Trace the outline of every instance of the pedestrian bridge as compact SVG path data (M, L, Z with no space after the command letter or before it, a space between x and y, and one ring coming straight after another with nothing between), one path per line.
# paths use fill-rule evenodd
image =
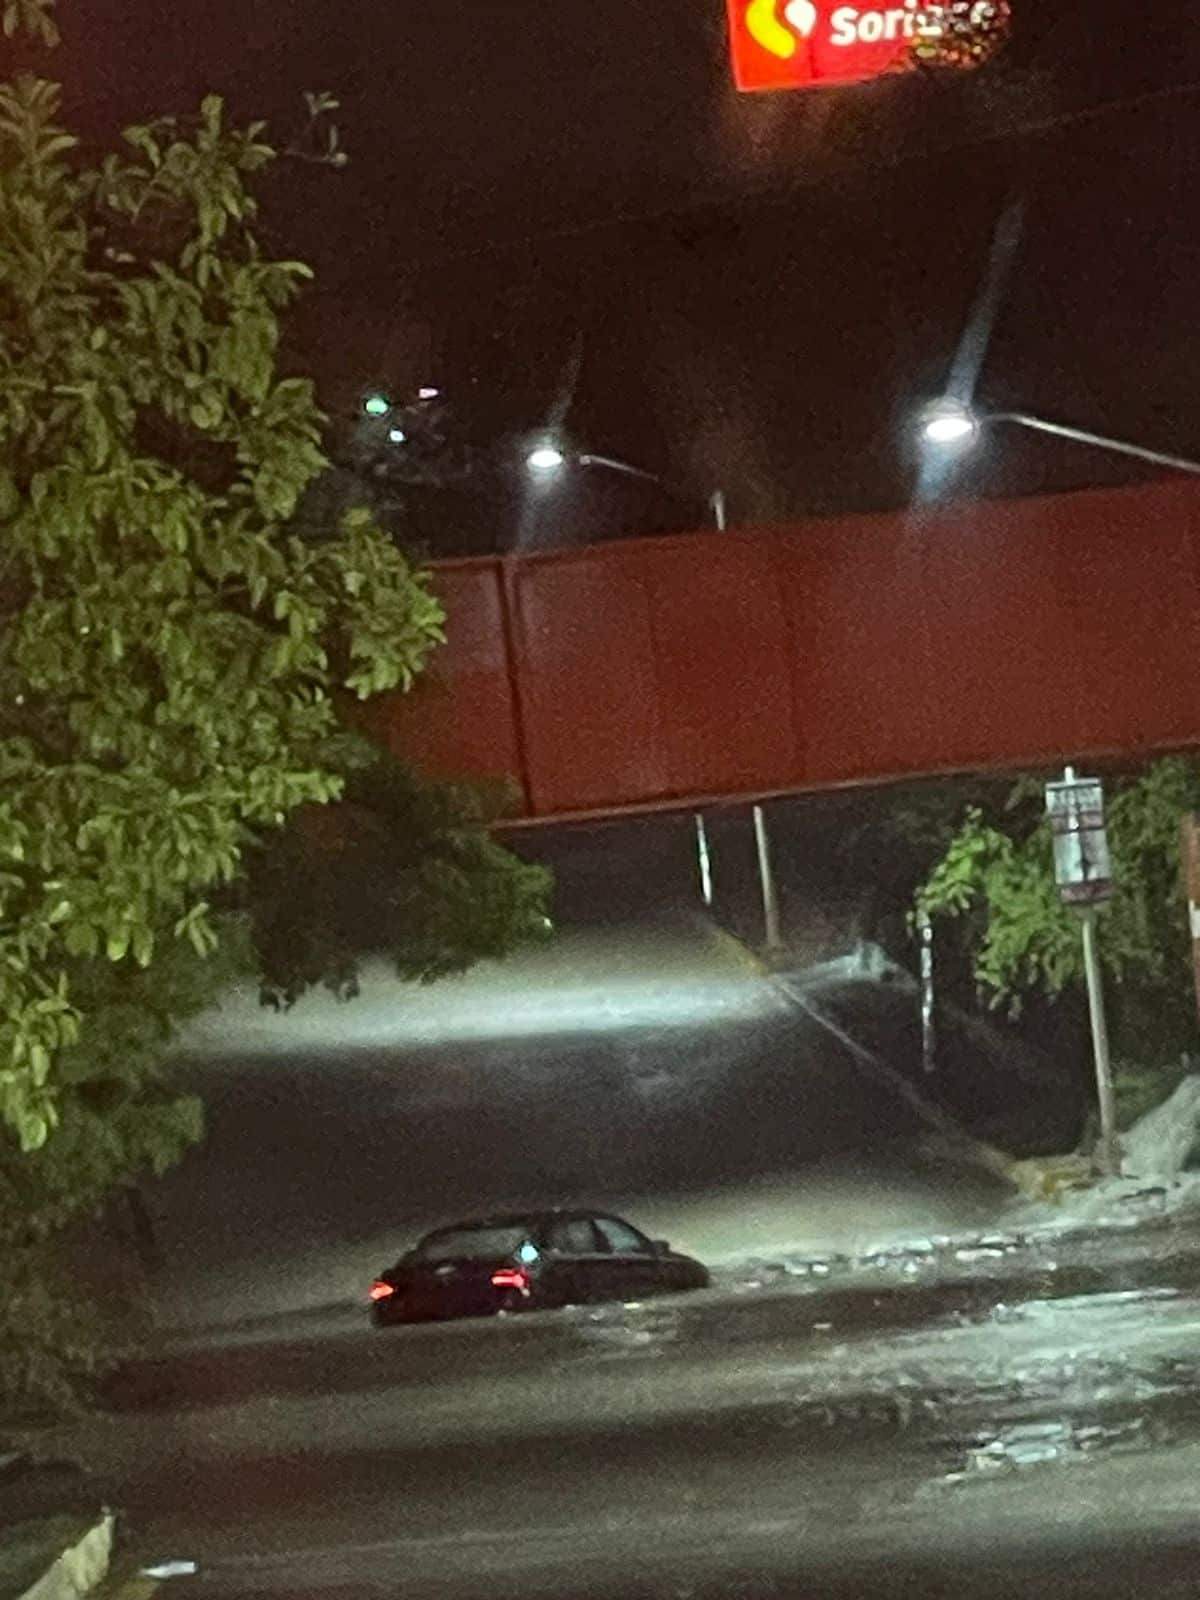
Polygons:
M907 510L437 563L434 583L446 606L448 642L412 693L375 702L370 720L390 746L438 776L513 780L516 819L535 822L688 807L963 770L1004 769L1200 745L1200 485L1185 479L1132 487L999 501L957 502Z

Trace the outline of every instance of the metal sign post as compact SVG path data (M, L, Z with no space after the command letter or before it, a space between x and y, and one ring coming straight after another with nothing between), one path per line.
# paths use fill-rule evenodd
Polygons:
M1046 805L1052 830L1056 879L1062 901L1081 916L1083 949L1101 1125L1099 1164L1106 1175L1117 1175L1120 1170L1120 1150L1116 1129L1115 1107L1101 971L1096 940L1096 912L1112 895L1111 864L1104 819L1102 783L1096 778L1078 778L1072 766L1066 767L1062 781L1046 785Z
M1182 873L1188 906L1189 929L1192 944L1193 964L1198 1010L1200 1010L1200 814L1188 813L1181 819L1181 851Z

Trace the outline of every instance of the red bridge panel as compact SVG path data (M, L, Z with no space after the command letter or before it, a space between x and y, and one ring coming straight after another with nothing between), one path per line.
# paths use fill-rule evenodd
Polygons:
M899 513L621 543L439 566L436 583L448 609L448 643L414 693L382 702L373 718L397 749L438 775L515 778L529 820L749 797L903 776L1200 744L1200 485L1176 480L1133 488L1006 501L946 505Z
M792 724L785 617L768 541L736 536L719 543L701 538L632 541L513 564L509 570L517 599L517 648L525 713L531 801L537 814L609 808L616 788L635 804L697 793L739 793L770 778L786 783L793 769L796 740Z
M439 563L434 586L447 612L447 644L436 652L411 693L380 696L366 703L358 715L375 734L421 769L439 776L515 782L523 795L523 767L504 594L496 561L469 561Z

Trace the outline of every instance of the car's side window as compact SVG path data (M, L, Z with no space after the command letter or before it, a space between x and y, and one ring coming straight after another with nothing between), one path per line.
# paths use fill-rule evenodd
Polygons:
M591 1222L585 1218L561 1219L553 1224L549 1232L547 1242L550 1251L568 1255L595 1254L599 1246Z
M612 1252L624 1255L635 1254L653 1254L653 1247L648 1239L626 1223L610 1217L596 1217L595 1224L607 1246Z

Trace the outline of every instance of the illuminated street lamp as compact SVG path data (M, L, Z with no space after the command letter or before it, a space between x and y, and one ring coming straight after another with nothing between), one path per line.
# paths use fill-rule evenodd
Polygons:
M619 459L594 453L578 453L568 457L560 447L549 441L532 448L525 456L525 465L535 477L546 478L556 473L569 463L585 467L596 467L656 484L672 493L686 497L686 492L670 484L658 475ZM716 529L724 530L726 526L725 495L721 489L715 489L708 498L708 505Z
M920 425L920 438L927 444L943 448L969 449L976 443L984 427L996 423L1011 423L1035 431L1063 438L1186 473L1200 474L1200 462L1154 450L1140 445L1054 422L1021 411L978 412L958 400L942 399L924 409Z
M526 465L533 474L541 476L556 473L564 464L566 458L558 448L550 445L544 445L533 449L526 455Z

